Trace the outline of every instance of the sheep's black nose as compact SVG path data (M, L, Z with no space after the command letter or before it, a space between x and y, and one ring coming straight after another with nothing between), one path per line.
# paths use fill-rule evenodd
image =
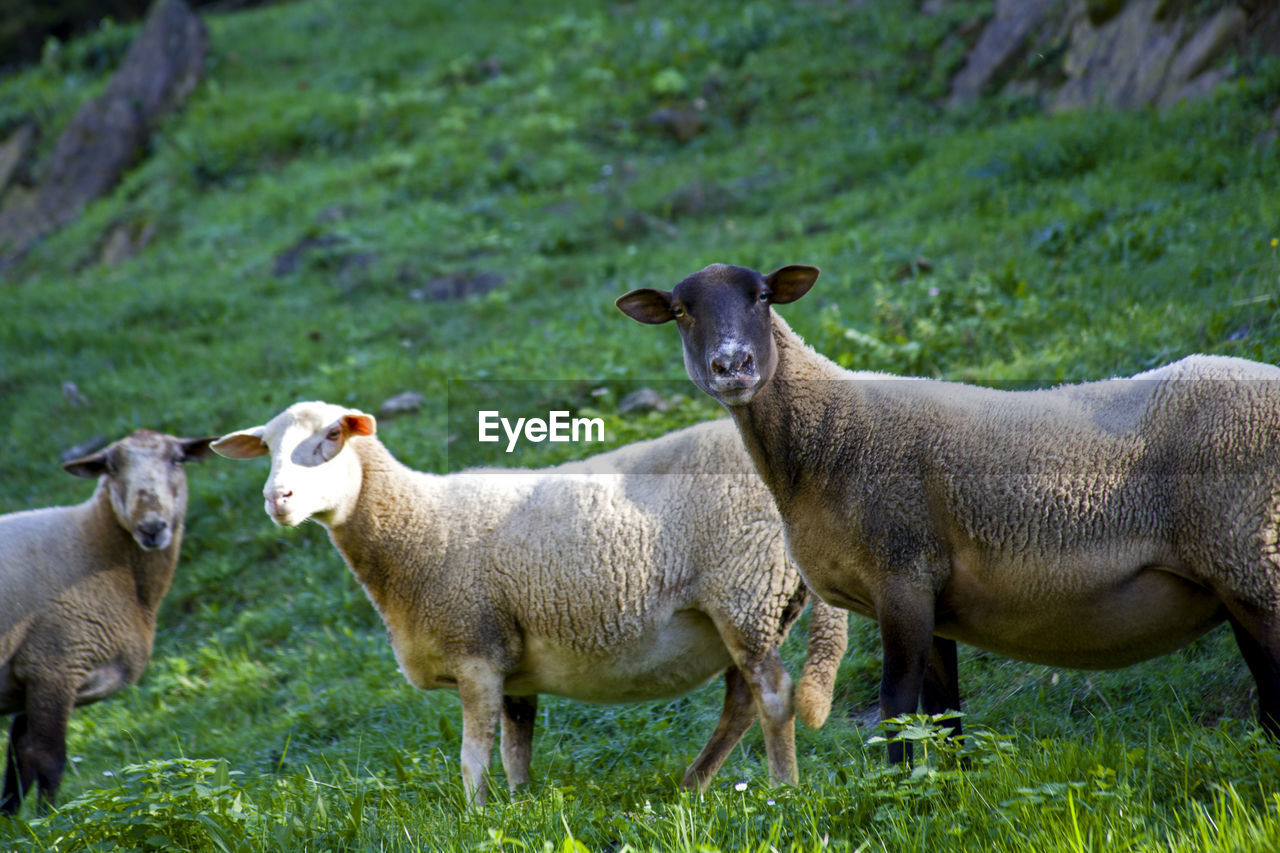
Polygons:
M168 528L167 522L161 519L149 519L137 525L137 533L142 544L153 547L163 541Z
M739 350L731 352L718 354L711 359L712 372L719 376L731 376L751 371L754 367L754 358L750 352L743 350Z

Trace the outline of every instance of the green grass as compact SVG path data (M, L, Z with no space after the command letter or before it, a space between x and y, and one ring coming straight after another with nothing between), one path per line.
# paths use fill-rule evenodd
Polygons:
M978 2L931 19L905 4L678 2L474 4L309 0L211 18L209 77L153 138L149 157L78 221L0 275L0 512L84 499L86 485L57 471L58 453L96 434L115 437L141 425L196 436L259 424L296 399L324 399L370 410L405 389L426 395L421 411L379 423L384 442L409 465L438 472L474 463L543 464L599 448L540 445L514 455L469 443L469 412L486 400L523 415L559 408L606 418L611 444L651 435L717 414L684 378L673 332L634 325L611 305L629 287L668 286L713 260L770 269L794 261L824 269L814 293L784 313L819 350L850 366L990 383L1050 383L1125 374L1198 350L1280 361L1280 147L1263 136L1280 101L1280 63L1256 60L1216 99L1159 113L1038 115L1024 102L996 99L954 112L936 106L957 56L950 31ZM875 627L857 620L830 723L798 734L802 786L769 791L760 736L751 732L704 797L681 794L676 783L714 724L721 700L717 683L675 702L602 708L546 698L539 715L532 788L512 798L500 790L483 814L462 813L457 695L414 691L397 672L381 623L319 528L275 529L260 510L265 466L217 460L193 467L184 562L162 610L154 661L139 686L73 716L70 766L59 811L0 822L0 845L16 849L560 850L1260 850L1280 845L1280 755L1253 724L1252 684L1225 630L1177 654L1112 673L1054 671L967 649L960 660L970 739L963 763L940 743L914 772L890 768L855 718L874 704L880 662ZM115 27L47 53L41 66L0 82L0 129L29 114L45 121L44 151L81 100L99 91L132 31ZM111 268L96 262L100 234L113 225L154 226L155 238L139 256ZM502 287L468 300L436 302L414 296L443 275L502 274ZM707 131L684 144L652 128L650 114L702 99ZM667 413L618 415L618 399L643 384L679 399ZM275 272L280 256L309 239L291 272ZM70 380L92 401L73 408L59 391Z

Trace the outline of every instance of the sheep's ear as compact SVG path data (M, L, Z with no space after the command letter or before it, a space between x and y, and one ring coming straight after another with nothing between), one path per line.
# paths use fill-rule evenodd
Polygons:
M213 441L209 446L214 452L226 458L243 459L252 458L269 454L269 449L262 439L265 429L262 425L249 429L231 433Z
M798 300L812 288L820 272L817 267L806 265L788 265L776 270L764 278L771 291L770 301L774 303L785 304Z
M345 414L341 419L341 425L345 435L358 435L367 436L376 434L376 422L373 416L357 412Z
M103 450L93 454L64 462L62 468L69 473L78 477L89 478L97 478L108 472L109 468L108 464L107 451Z
M195 460L206 458L212 454L211 444L220 438L217 436L205 436L207 437L177 439L183 455L184 461Z
M649 288L634 289L615 300L616 306L631 318L645 324L661 324L674 319L671 306L672 292Z

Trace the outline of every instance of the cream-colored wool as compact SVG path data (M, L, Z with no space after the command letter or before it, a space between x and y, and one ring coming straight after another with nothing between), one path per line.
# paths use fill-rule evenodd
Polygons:
M16 811L28 785L37 781L42 799L55 795L65 763L65 730L72 708L101 699L138 680L151 656L158 608L173 578L183 534L187 494L181 462L204 454L211 439L177 439L142 429L93 456L67 463L67 468L81 476L101 476L92 497L82 504L25 511L0 517L0 713L16 713L6 769L18 762L20 780L9 768L0 810Z
M267 513L282 524L297 524L309 517L321 521L384 619L402 672L418 688L455 688L461 693L464 718L462 757L464 787L481 804L494 733L502 717L502 758L511 787L527 780L532 713L507 713L504 703L545 692L595 703L646 700L681 695L728 668L725 718L685 777L686 786L704 787L759 712L773 778L796 781L791 682L776 651L808 595L785 550L779 517L728 420L703 424L571 464L540 470L476 469L442 476L416 472L397 462L376 437L371 416L323 403L298 403L264 426L226 436L213 449L234 458L271 453L272 471L264 491ZM820 726L829 711L835 673L846 644L846 616L818 602L811 620L809 654L795 700L803 720Z

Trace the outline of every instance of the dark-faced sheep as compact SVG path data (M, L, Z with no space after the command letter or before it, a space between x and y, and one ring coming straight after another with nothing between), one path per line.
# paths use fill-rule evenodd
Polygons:
M67 726L73 707L97 701L138 680L151 656L158 607L171 582L179 555L187 503L187 488L182 462L207 455L212 437L185 440L141 429L95 454L68 462L62 467L76 476L100 479L92 497L82 504L31 510L0 516L0 594L5 601L0 629L0 713L13 713L0 811L15 813L33 781L43 802L50 802L57 792L65 766Z
M620 310L643 323L676 322L690 379L727 408L784 518L791 552L810 586L824 599L878 621L885 653L879 705L883 717L959 708L954 641L1028 661L1077 668L1114 668L1173 651L1226 620L1257 683L1262 725L1275 736L1280 730L1280 368L1239 359L1196 355L1138 376L1035 391L1008 392L954 383L846 371L809 348L770 307L803 297L819 275L813 266L786 266L768 275L719 263L688 276L669 291L640 288L617 299Z
M829 711L833 679L846 644L846 613L816 602L810 629L809 656L795 697L777 649L809 595L785 551L779 517L727 420L707 423L548 470L478 469L445 475L422 474L399 463L376 437L373 416L325 403L298 403L260 427L229 434L213 445L215 452L238 459L270 454L272 466L264 491L266 513L279 525L297 525L310 517L322 523L385 621L401 671L418 689L455 688L463 702L462 779L470 802L483 804L493 741L500 725L502 761L511 789L528 780L537 694L545 693L593 702L623 702L679 696L725 671L726 694L721 722L684 777L685 787L703 789L758 715L772 779L795 783L794 707L809 725L821 725Z

